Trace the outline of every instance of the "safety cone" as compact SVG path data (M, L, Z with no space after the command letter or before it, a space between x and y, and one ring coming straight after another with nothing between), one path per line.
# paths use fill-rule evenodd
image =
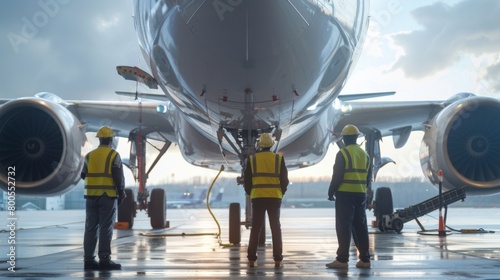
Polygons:
M439 188L439 221L438 232L438 236L442 237L446 236L445 228L444 224L444 220L442 214L442 190L443 174L442 170L439 170L438 172Z
M441 214L440 213L439 219L439 223L438 234L441 238L442 237L446 236L446 233L444 224L444 220Z

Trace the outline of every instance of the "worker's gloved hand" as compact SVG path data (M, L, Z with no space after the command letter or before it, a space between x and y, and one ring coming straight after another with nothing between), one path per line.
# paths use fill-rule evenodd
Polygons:
M335 201L335 197L333 196L332 196L327 199L330 201Z
M118 205L121 205L125 198L127 197L125 192L123 189L120 193L119 191L118 198Z

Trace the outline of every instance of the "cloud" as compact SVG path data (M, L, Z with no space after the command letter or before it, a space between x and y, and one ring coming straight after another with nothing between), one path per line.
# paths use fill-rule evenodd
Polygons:
M491 84L491 88L497 93L500 92L500 78L499 80L500 74L500 61L496 62L498 63L493 64L486 68L486 70L485 79Z
M117 26L120 22L120 16L115 14L115 15L108 19L109 18L102 18L97 22L98 26L99 27L97 27L99 31L104 32L115 26Z
M409 32L394 34L392 37L396 45L400 46L404 51L393 66L392 70L402 69L407 77L419 79L431 75L455 64L463 58L468 56L473 58L486 55L496 55L500 47L500 2L495 0L485 0L481 1L467 0L453 6L440 2L414 10L411 14L414 20L420 25L421 29ZM494 66L490 71L497 70Z
M103 99L110 100L117 99L114 90L129 90L128 85L116 72L115 67L119 65L137 65L138 59L141 55L135 33L132 15L132 4L112 1L100 1L96 0L80 1L42 0L38 1L7 1L0 11L0 51L3 55L0 70L3 81L0 85L0 92L3 97L31 96L39 91L50 91L65 99ZM11 38L18 39L13 42Z

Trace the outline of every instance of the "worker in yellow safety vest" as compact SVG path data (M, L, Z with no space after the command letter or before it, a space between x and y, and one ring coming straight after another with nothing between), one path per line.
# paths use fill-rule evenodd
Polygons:
M254 267L257 259L257 246L261 229L264 225L265 217L265 213L268 212L269 221L272 235L273 253L273 258L275 262L275 267L280 267L283 259L282 251L283 253L282 237L280 221L280 211L282 199L286 191L289 182L288 177L288 173L283 156L275 153L269 150L275 143L270 133L262 133L258 141L259 151L253 155L249 156L244 173L244 186L246 193L250 196L252 203L252 222L247 255L249 267Z
M84 195L86 199L86 218L84 238L84 270L96 269L103 270L112 270L121 269L121 265L111 260L111 242L117 205L116 204L118 199L118 206L126 196L124 190L124 177L122 164L120 156L115 150L111 148L114 135L113 130L107 126L102 126L97 132L96 137L99 137L100 146L85 156L84 166L80 177L85 180ZM99 263L95 259L95 251L98 239L99 241L98 253Z
M342 135L345 146L337 153L333 169L333 173L328 192L329 200L335 200L336 230L339 247L338 247L336 260L325 265L329 268L347 268L349 259L349 249L351 242L351 234L358 250L359 256L359 260L355 266L359 268L371 268L370 260L368 230L367 226L366 209L366 190L371 180L371 165L369 156L356 142L360 133L357 127L353 125L346 125L342 131Z

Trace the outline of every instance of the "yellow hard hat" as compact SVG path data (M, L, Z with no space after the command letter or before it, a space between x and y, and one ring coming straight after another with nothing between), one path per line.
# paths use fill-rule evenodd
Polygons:
M258 144L259 146L264 148L271 147L273 146L274 142L270 133L262 133L258 141Z
M359 135L360 133L357 127L353 125L349 124L345 126L342 131L342 136L355 135Z
M114 133L112 129L108 126L103 126L99 128L97 132L96 137L101 138L109 138L114 137Z

